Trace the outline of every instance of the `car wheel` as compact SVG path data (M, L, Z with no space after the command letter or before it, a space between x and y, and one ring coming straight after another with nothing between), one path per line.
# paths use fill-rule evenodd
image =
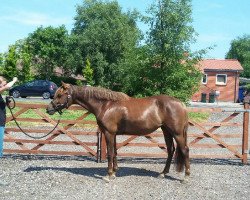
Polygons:
M44 92L42 95L43 98L45 99L49 99L50 97L50 93L48 92Z
M18 90L14 90L12 93L12 96L15 98L19 98L20 96L20 92Z

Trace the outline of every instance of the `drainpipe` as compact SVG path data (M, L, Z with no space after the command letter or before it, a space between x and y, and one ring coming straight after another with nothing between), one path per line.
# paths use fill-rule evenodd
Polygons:
M235 82L234 95L234 103L238 102L237 101L237 95L236 91L237 87L237 78L239 73L237 72L239 71L236 71L235 76Z

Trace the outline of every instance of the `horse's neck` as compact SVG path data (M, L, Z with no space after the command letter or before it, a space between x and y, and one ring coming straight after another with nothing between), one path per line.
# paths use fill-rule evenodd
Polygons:
M73 102L81 106L86 109L90 112L97 116L100 112L102 106L104 102L105 101L99 100L93 97L85 98L84 99L84 95L83 93L79 93L75 95L75 102Z

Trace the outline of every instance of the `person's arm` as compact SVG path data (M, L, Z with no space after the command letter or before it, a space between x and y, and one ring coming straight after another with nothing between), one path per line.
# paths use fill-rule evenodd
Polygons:
M10 89L13 85L14 85L17 80L17 78L15 76L12 81L6 84Z
M11 87L7 86L7 84L5 85L0 87L0 94L6 90L7 90Z
M12 81L4 85L0 86L0 93L4 92L4 91L9 89L14 85L17 80L17 79L15 76Z

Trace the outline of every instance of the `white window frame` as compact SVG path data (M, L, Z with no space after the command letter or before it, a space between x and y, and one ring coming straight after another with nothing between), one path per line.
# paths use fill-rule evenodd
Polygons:
M207 81L208 78L208 75L207 74L203 74L201 82L203 83L201 84L205 84L203 85L207 84L208 79ZM204 83L203 81L203 77L206 76L206 81Z
M227 85L227 74L216 74L216 85ZM225 83L219 82L218 81L218 76L225 76Z

